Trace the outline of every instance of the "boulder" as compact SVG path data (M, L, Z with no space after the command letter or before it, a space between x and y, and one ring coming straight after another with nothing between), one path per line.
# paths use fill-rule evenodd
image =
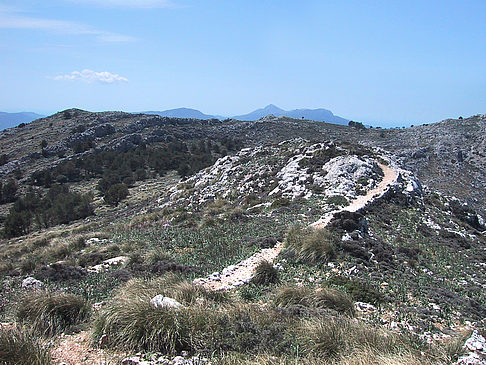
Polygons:
M179 308L183 305L174 299L161 295L157 295L151 299L150 302L155 308Z
M43 282L32 277L28 277L22 281L21 287L25 289L41 289L45 286Z
M470 338L465 342L464 348L468 353L457 360L456 365L486 365L486 340L476 329L472 334Z

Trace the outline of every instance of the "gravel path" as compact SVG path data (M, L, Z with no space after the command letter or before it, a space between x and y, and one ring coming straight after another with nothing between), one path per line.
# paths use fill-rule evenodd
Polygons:
M269 262L273 262L283 248L283 243L279 242L272 248L264 249L235 265L228 266L219 273L214 273L204 278L199 278L194 280L194 284L201 285L208 289L217 291L228 290L238 287L247 283L252 279L255 270L259 263L264 260ZM390 167L380 163L378 164L383 171L384 175L380 183L373 189L368 191L366 195L360 196L350 202L348 206L328 213L322 218L310 226L316 229L320 229L326 227L336 213L343 211L355 212L364 207L375 198L379 197L385 193L390 185L396 181L398 177L398 173Z

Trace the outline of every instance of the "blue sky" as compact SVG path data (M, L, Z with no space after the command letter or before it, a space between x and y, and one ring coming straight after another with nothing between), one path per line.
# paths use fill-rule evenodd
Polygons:
M418 124L454 117L486 113L486 1L411 0L403 1L341 1L137 0L0 0L0 110L49 113L72 107L94 111L107 110L137 111L192 107L209 114L238 115L272 103L286 109L324 107L343 117L383 126Z

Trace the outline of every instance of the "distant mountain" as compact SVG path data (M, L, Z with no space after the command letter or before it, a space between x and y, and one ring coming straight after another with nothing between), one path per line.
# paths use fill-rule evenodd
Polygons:
M168 117L187 118L192 118L205 120L210 119L223 119L218 116L208 115L203 113L198 110L187 108L177 108L163 111L152 111L142 112L145 114L150 114Z
M28 123L36 119L44 117L45 116L30 112L9 113L5 112L0 112L0 131L9 128L14 127L21 123Z
M280 108L274 105L270 104L264 108L256 110L248 114L237 116L232 117L238 120L246 120L250 121L259 119L270 114L277 116L286 116L299 119L305 119L343 125L347 125L350 120L334 115L331 111L324 109L298 109L287 111Z

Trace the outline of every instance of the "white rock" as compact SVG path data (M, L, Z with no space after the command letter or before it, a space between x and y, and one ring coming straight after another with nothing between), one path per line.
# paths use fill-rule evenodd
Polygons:
M131 357L127 358L126 358L121 361L121 364L124 365L140 365L140 357L136 356Z
M111 267L124 265L128 260L129 258L126 256L120 256L105 260L101 263L102 264L95 265L87 269L88 272L93 272L97 273L109 270Z
M182 304L177 301L174 299L161 295L157 295L151 299L150 302L155 308L161 308L165 307L170 308L177 308L182 307Z
M44 288L44 284L43 282L32 277L28 277L22 281L21 287L27 289L40 289Z
M176 365L184 365L186 364L186 360L182 356L178 356L174 358L173 358L171 362L171 364Z
M465 343L464 348L470 352L457 360L456 365L486 365L486 339L475 330L469 339Z
M360 312L367 312L376 311L376 307L368 303L362 302L355 302L355 309Z

